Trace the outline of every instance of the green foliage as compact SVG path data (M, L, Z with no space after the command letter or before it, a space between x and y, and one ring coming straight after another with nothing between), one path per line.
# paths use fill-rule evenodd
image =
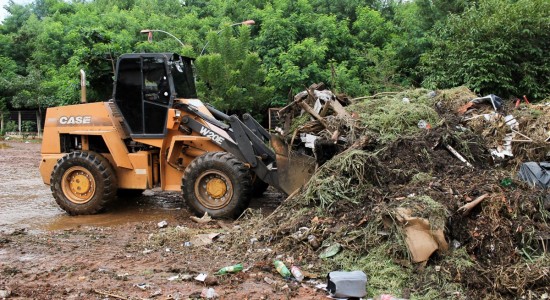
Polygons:
M21 124L21 128L22 132L33 132L37 130L36 123L37 122L29 121L23 121Z
M359 200L371 184L368 173L367 166L373 165L370 161L374 159L370 153L360 150L352 150L343 152L333 158L320 167L314 175L309 181L299 199L297 202L305 206L315 203L319 207L327 211L336 203L350 203L357 204ZM335 178L348 178L348 180L335 180Z
M427 52L422 59L422 71L425 75L424 84L429 87L447 88L464 84L477 92L498 94L502 96L527 94L534 98L543 98L550 93L550 63L547 52L550 47L550 2L543 0L527 0L513 1L483 0L460 15L453 15L444 23L437 27L433 50Z
M14 132L18 131L18 126L16 122L14 121L9 121L4 124L4 131L7 132Z
M370 130L379 134L381 140L386 141L390 141L402 135L412 135L423 130L418 127L418 122L423 119L433 127L438 123L439 119L438 115L431 104L425 98L426 90L412 90L378 99L369 99L355 103L350 110L358 112L361 117L362 123ZM409 98L411 103L407 103L403 102L402 98ZM424 94L421 96L417 95Z
M391 257L389 248L387 242L381 242L379 245L371 249L366 253L356 253L346 250L339 254L333 259L335 265L333 269L329 270L339 269L349 271L361 270L368 274L367 295L373 295L388 294L401 295L403 290L412 278L412 270L404 268L395 262Z
M230 28L221 29L220 35L213 32L209 35L209 50L211 54L200 56L197 60L197 67L199 79L198 89L204 101L209 102L222 111L243 112L249 111L257 118L261 119L261 112L266 110L272 97L273 88L264 84L265 73L261 67L261 63L257 54L249 51L249 44L250 30L246 27L240 27L238 38L232 35Z
M198 58L197 63L199 95L205 100L230 113L252 112L264 116L267 106L284 105L289 97L315 82L325 82L331 88L354 97L423 84L429 87L446 87L465 84L479 92L487 93L527 95L534 99L549 97L549 67L546 53L549 48L549 2L544 0L484 0L477 2L469 0L423 0L401 1L363 0L272 0L268 1L208 0L99 0L85 1L37 0L32 3L23 5L9 1L6 8L10 15L0 23L0 110L56 106L77 103L79 99L79 69L87 72L88 98L92 101L103 101L111 98L115 63L120 54L135 52L175 52ZM169 31L184 42L184 46L168 35L156 32L150 44L139 31L147 28ZM247 19L255 19L255 26L228 26ZM198 56L208 40L205 56Z

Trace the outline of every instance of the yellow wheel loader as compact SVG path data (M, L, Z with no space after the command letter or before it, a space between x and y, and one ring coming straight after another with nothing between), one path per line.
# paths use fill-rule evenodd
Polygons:
M247 113L240 119L234 115L230 116L197 99L191 58L169 53L123 54L117 62L113 99L109 101L47 108L41 153L40 172L44 182L50 185L53 196L61 208L71 215L98 213L121 192L136 191L157 187L167 191L181 191L189 207L199 216L206 212L215 217L236 217L246 209L253 194L261 194L269 184L289 194L305 183L310 177L314 165L311 158L298 155L290 157L287 147L279 137L273 136Z

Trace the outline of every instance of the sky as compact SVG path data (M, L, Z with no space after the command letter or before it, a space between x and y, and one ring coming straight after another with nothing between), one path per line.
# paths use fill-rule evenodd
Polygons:
M0 21L1 23L8 14L6 10L5 11L4 6L8 4L9 0L0 0ZM32 0L14 0L15 3L20 4L27 4L32 2Z

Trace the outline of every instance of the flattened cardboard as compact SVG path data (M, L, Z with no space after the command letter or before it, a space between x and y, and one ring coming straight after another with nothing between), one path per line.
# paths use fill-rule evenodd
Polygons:
M405 241L412 258L413 262L423 262L429 259L429 258L436 250L440 250L444 251L448 250L448 245L444 236L443 229L438 229L436 230L432 229L428 220L423 218L411 217L411 210L404 208L397 208L396 211L397 215L397 219L403 227L406 236Z

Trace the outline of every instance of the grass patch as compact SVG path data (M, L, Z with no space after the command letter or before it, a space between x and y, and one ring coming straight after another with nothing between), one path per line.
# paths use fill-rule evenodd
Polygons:
M446 219L449 215L448 210L441 204L437 202L430 197L426 195L422 195L420 196L410 197L406 199L398 205L398 207L409 208L412 212L412 216L417 217L428 219L430 226L434 229L443 229L445 225Z
M394 263L389 254L389 245L385 243L369 250L367 254L359 255L351 251L346 250L332 258L327 264L327 272L337 270L351 271L360 270L366 273L368 277L367 288L367 295L370 297L384 293L386 294L401 295L404 288L406 288L411 278L411 270Z
M426 183L431 181L432 179L432 175L429 173L421 172L419 172L412 176L411 183L417 183L415 184L422 183Z
M307 113L304 113L304 114L293 119L291 125L289 129L289 133L292 133L299 128L311 120L311 116Z
M359 113L361 122L367 129L379 134L381 141L385 142L392 141L403 135L413 135L424 129L418 128L418 121L424 120L433 126L438 123L439 117L437 113L433 108L433 100L427 96L427 90L420 89L400 93L395 96L372 100L365 100L353 104L348 110ZM410 98L410 103L403 102L403 98Z
M189 241L192 236L194 235L189 228L183 227L170 227L163 230L149 234L147 239L143 245L148 248L154 249L166 246L173 246L172 243L176 242L180 244L184 241Z
M465 249L463 248L448 253L435 265L429 265L421 272L414 275L414 287L412 290L411 299L425 300L438 299L467 299L464 295L465 287L454 281L462 276L469 276L465 273L469 268L474 266L474 262L470 258Z
M343 201L355 204L359 203L363 198L362 196L370 185L367 179L367 164L373 159L373 155L367 152L359 150L346 151L336 156L321 167L310 180L305 188L304 192L300 195L297 202L305 207L313 203L323 209L328 210L334 203Z

